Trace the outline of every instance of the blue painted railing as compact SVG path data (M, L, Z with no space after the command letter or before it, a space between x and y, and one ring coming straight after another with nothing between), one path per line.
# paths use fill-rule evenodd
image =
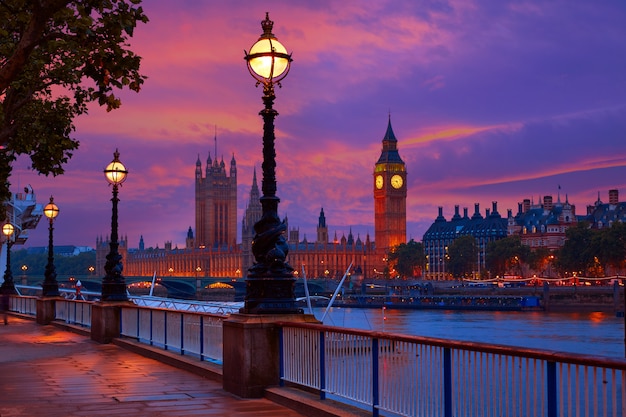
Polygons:
M374 416L383 415L419 416L424 415L453 417L486 416L554 417L561 416L600 416L611 417L626 416L626 360L439 339L396 335L386 333L331 327L313 324L284 322L280 324L282 330L280 352L281 368L281 383L317 390L321 399L330 398L370 410Z
M123 306L121 310L121 335L133 338L140 342L178 353L221 364L223 359L223 340L222 323L226 316L214 314L184 311L178 311L158 308L135 306Z

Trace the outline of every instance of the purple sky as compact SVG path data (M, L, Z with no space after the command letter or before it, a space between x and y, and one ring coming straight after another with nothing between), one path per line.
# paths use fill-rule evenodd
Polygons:
M81 143L64 176L47 178L30 171L27 158L17 161L12 179L14 192L31 183L42 204L53 194L61 212L55 224L55 243L94 246L96 237L110 234L111 192L102 172L117 146L130 175L120 191L120 231L135 248L142 234L146 245L163 247L166 240L183 247L188 226L194 227L194 172L196 159L214 155L214 133L217 125L218 155L228 163L234 152L238 170L238 225L247 204L254 166L261 181L262 93L248 73L243 56L262 32L260 24L268 10L276 36L294 56L291 71L276 94L277 175L280 216L288 215L290 228L299 227L301 238L315 239L318 213L324 206L330 235L352 233L374 237L373 168L379 156L389 114L408 173L407 237L420 240L442 205L449 220L457 204L473 213L474 203L480 203L482 214L496 200L501 215L527 197L537 201L542 195L567 195L579 214L600 195L606 203L609 189L620 189L620 201L626 200L626 6L621 0L515 1L369 1L333 1L213 2L149 0L143 6L151 22L137 29L130 43L143 60L142 71L149 77L141 93L123 93L121 109L109 113L96 106L78 120L75 136ZM43 221L31 234L26 246L46 246L47 230Z

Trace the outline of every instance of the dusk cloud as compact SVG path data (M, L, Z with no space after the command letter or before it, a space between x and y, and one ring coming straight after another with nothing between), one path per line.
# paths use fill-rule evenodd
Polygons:
M15 165L12 188L32 184L41 203L52 194L61 211L55 226L55 239L60 244L94 245L96 237L110 234L110 190L101 172L117 147L130 173L120 192L120 231L134 248L143 234L147 246L163 246L166 240L183 247L188 226L194 227L194 170L198 155L204 167L208 155L229 161L234 153L237 162L239 220L247 203L254 168L261 182L262 93L248 73L243 56L262 32L260 24L267 10L275 24L273 32L295 58L290 73L276 92L277 177L280 215L288 215L290 225L313 240L320 208L324 206L330 233L373 235L373 171L390 114L401 156L407 164L409 186L407 235L419 240L442 206L448 219L454 212L454 205L471 208L480 202L482 212L497 200L501 215L525 198L560 193L583 212L585 206L615 187L626 197L626 10L619 2L555 1L383 1L369 2L367 8L357 1L293 2L285 0L266 5L242 0L224 3L188 1L171 2L152 0L143 5L151 22L138 28L131 44L142 59L142 69L149 78L140 94L123 93L121 109L108 113L96 107L77 121L76 137L82 142L62 177L48 178L34 175L23 158ZM31 233L27 246L44 246L48 232L41 226Z

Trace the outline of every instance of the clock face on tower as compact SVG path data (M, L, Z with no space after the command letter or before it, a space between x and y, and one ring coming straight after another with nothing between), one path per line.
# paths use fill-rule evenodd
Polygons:
M403 183L403 180L401 176L396 174L391 177L391 184L394 188L398 189L402 187Z
M377 189L381 189L383 186L383 179L382 175L377 175L375 179L375 185Z

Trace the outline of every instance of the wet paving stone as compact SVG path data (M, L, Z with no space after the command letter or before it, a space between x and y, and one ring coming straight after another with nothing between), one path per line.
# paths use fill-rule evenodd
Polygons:
M264 399L239 399L224 391L220 383L133 353L114 345L101 345L84 336L74 334L52 326L41 326L32 321L10 316L10 326L0 326L0 417L45 416L50 417L122 416L143 417L214 416L251 417L275 416L298 417L303 415Z

